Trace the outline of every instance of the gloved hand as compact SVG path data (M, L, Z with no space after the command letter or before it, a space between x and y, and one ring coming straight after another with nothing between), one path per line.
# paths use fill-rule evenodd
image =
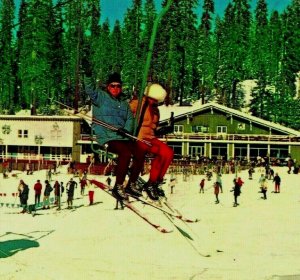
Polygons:
M126 135L130 134L130 132L123 128L118 128L117 133L122 136L128 136Z
M174 133L172 132L174 131L172 126L164 126L156 130L155 134L160 136L165 135L170 133Z

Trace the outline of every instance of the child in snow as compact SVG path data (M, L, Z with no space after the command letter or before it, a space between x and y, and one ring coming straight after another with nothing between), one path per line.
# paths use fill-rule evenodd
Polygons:
M200 183L199 186L200 184L200 188L199 193L202 193L200 192L204 193L204 191L205 179L203 178Z
M173 194L173 190L175 186L176 182L176 179L174 178L173 177L170 181L169 185L170 189L170 193Z
M280 193L280 189L281 179L279 175L278 174L277 172L274 177L273 182L275 182L275 193Z
M220 186L219 182L215 182L214 185L214 192L216 199L215 203L218 204L219 202L219 198L218 197L220 190Z

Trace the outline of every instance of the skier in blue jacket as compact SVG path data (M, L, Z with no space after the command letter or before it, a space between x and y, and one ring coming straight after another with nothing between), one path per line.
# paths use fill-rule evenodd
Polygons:
M126 193L140 196L141 192L134 184L127 185L124 191L123 185L129 166L132 154L133 156L133 163L130 176L130 182L136 182L139 175L139 170L142 168L135 168L135 166L139 166L144 164L144 154L138 152L134 143L124 134L126 133L133 134L134 120L133 115L130 109L128 102L122 99L122 82L121 77L118 73L114 73L108 76L106 84L106 91L101 90L94 87L89 78L85 78L85 91L90 96L93 106L93 119L102 121L119 129L117 131L111 130L98 124L95 122L92 123L92 128L95 133L97 142L108 151L118 155L117 165L115 171L116 181L112 193L119 201L127 198Z

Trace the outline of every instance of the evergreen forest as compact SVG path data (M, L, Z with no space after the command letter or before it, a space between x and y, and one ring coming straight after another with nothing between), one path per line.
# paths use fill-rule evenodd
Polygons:
M222 17L216 14L214 0L202 0L202 10L200 15L195 13L199 0L175 0L160 21L152 53L151 65L147 76L149 81L162 83L168 92L167 104L178 103L182 106L199 99L204 103L214 101L231 108L241 110L247 105L250 112L255 116L300 130L300 95L296 88L296 82L300 72L300 0L292 0L284 11L269 11L265 0L258 0L255 9L251 10L249 0L232 0L227 6ZM100 87L104 87L108 73L121 72L126 99L143 90L141 87L144 68L154 21L161 7L156 7L153 0L134 0L126 12L122 23L117 20L111 26L107 18L102 20L100 0L22 0L18 12L13 0L0 0L0 114L14 114L22 109L31 110L32 114L60 114L60 110L50 101L55 99L77 109L88 101L84 89L84 77L88 65L95 83ZM246 100L245 93L240 85L244 80L255 80L256 84L251 93L250 101ZM168 1L163 0L162 7L166 6Z

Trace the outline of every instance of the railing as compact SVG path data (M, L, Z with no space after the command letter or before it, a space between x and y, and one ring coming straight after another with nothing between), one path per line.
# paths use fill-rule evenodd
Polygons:
M243 134L219 134L199 133L176 133L172 134L168 134L167 139L176 139L195 140L218 141L234 141L265 142L300 142L300 137L295 136L283 135L265 135ZM87 134L82 134L80 140L85 141L92 141L91 135ZM94 142L95 140L94 136L93 138Z
M60 154L43 154L37 155L39 154L18 153L8 153L6 154L2 153L1 155L0 153L0 158L5 159L12 159L17 161L18 160L41 161L41 162L45 160L57 161L67 161L71 160L71 159L70 155Z
M258 142L300 142L300 137L295 136L283 135L265 135L243 134L219 134L199 133L177 133L173 134L170 134L166 137L169 139L193 140L216 141L237 141Z

